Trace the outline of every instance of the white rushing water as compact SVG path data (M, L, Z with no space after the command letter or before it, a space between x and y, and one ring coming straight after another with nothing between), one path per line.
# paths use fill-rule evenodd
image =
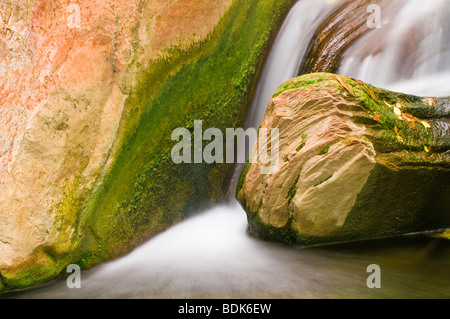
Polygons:
M438 258L429 254L427 239L396 240L378 244L355 244L351 247L318 248L304 249L259 241L248 236L246 214L233 199L229 205L221 205L177 225L151 240L125 257L82 273L82 288L69 290L64 281L58 280L45 287L21 294L16 297L54 298L272 298L401 297L450 297L447 287L450 270L450 247L446 244L439 250L446 253ZM384 27L371 32L359 40L346 53L340 72L376 85L412 93L434 95L450 95L450 68L448 48L448 0L419 1L396 1L395 10L386 12ZM316 28L341 1L303 0L295 5L286 19L275 42L262 73L250 111L247 127L258 127L263 117L266 106L272 94L284 81L294 77ZM367 266L374 263L381 265L383 270L384 290L370 290L366 286ZM411 60L413 72L405 72L401 70L400 52L405 40L412 41L417 48L414 52L418 56ZM405 36L413 26L425 32L412 40ZM369 43L376 43L375 51L370 47ZM427 17L426 23L420 23Z
M298 2L291 10L285 20L276 39L268 57L249 110L247 122L247 127L258 127L263 119L266 107L275 91L286 81L296 76L304 55L313 36L315 31L326 18L337 6L345 1L343 0L304 0Z
M450 96L450 0L398 0L394 1L384 0L382 4L384 8L381 12L382 28L373 30L359 39L346 51L338 73L362 80L375 86L411 94L433 96Z

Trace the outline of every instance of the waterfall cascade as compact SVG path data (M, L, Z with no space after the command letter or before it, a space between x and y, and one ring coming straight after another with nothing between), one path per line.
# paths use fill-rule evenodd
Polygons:
M381 13L381 28L372 30L357 40L344 54L338 73L358 79L379 87L411 94L433 96L450 96L450 23L450 2L446 0L421 1L417 0L396 1L383 1Z

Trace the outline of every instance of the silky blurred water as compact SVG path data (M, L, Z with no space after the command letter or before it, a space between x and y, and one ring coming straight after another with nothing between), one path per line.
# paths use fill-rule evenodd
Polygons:
M82 272L82 289L68 289L65 280L57 280L47 286L12 296L18 298L449 298L450 294L448 287L450 271L450 241L422 238L403 238L318 248L302 248L258 241L246 235L246 214L235 204L218 207L187 220L153 239L122 259ZM369 274L365 272L370 264L378 264L381 268L382 289L369 289L365 283Z
M362 80L376 86L412 94L434 96L450 96L450 0L397 0L393 1L385 0L380 2L381 8L381 28L372 30L358 40L346 51L338 73Z
M419 237L405 237L317 248L303 248L259 241L246 235L246 214L235 200L231 200L228 205L221 205L191 218L171 228L123 258L82 272L82 289L68 289L64 278L37 289L7 296L15 298L450 298L450 241ZM373 30L356 42L346 53L339 72L385 88L422 95L435 96L450 95L449 14L448 0L414 1L397 0L385 5L382 28ZM316 28L341 1L301 0L294 6L283 25L265 65L250 111L246 127L258 127L272 93L286 80L294 76ZM381 268L382 289L368 289L366 282L368 276L367 267L377 263ZM399 59L406 39L414 48L408 61ZM411 37L411 29L423 31ZM402 62L408 63L408 69L402 68Z

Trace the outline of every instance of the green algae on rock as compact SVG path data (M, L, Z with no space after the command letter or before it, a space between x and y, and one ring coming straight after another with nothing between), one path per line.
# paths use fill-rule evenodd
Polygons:
M233 165L174 165L170 156L173 143L170 138L173 130L178 127L190 128L194 120L203 120L205 125L222 129L242 126L257 78L271 42L294 0L268 1L244 0L222 1L201 0L182 2L123 0L112 3L101 1L78 1L84 16L91 16L78 31L56 33L60 28L66 30L66 7L63 1L36 1L26 12L9 2L0 6L15 6L19 16L29 12L29 18L18 29L35 28L35 42L49 45L37 48L52 57L35 58L37 66L29 66L29 82L23 81L31 93L18 87L16 97L23 91L24 101L2 100L5 107L17 103L31 108L43 101L41 109L31 112L34 126L24 121L11 125L14 130L21 122L26 131L23 140L17 139L19 159L12 157L8 172L0 163L0 184L8 191L0 193L0 292L28 288L65 274L68 264L77 264L85 268L119 257L182 219L193 211L223 199ZM56 55L53 47L55 34L66 39ZM59 81L36 82L36 74L48 74ZM8 73L6 91L20 78ZM17 20L14 14L9 22Z
M329 73L316 73L298 77L284 83L274 95L268 106L261 128L278 128L280 133L279 156L287 160L279 161L279 171L270 175L261 174L262 164L248 164L242 174L235 194L248 215L250 233L260 238L308 245L341 242L386 237L417 232L437 231L450 227L450 123L448 115L448 99L423 98L380 89L356 80Z

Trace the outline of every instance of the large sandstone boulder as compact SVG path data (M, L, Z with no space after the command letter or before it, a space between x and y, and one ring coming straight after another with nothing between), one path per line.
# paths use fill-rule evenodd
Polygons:
M233 165L175 165L170 156L172 147L171 132L178 127L188 127L196 119L202 119L211 127L238 127L242 125L252 89L271 39L294 0L270 1L244 0L148 0L77 0L13 0L0 3L0 291L28 288L65 273L68 264L77 264L84 268L119 257L180 220L193 210L221 199L224 194Z
M288 81L276 92L268 106L261 129L279 128L279 167L273 174L263 174L262 169L267 165L252 159L243 171L237 189L237 197L248 214L250 232L260 238L305 244L321 244L383 237L418 232L434 231L450 227L450 101L446 99L421 98L376 88L362 82L325 72L301 76Z

